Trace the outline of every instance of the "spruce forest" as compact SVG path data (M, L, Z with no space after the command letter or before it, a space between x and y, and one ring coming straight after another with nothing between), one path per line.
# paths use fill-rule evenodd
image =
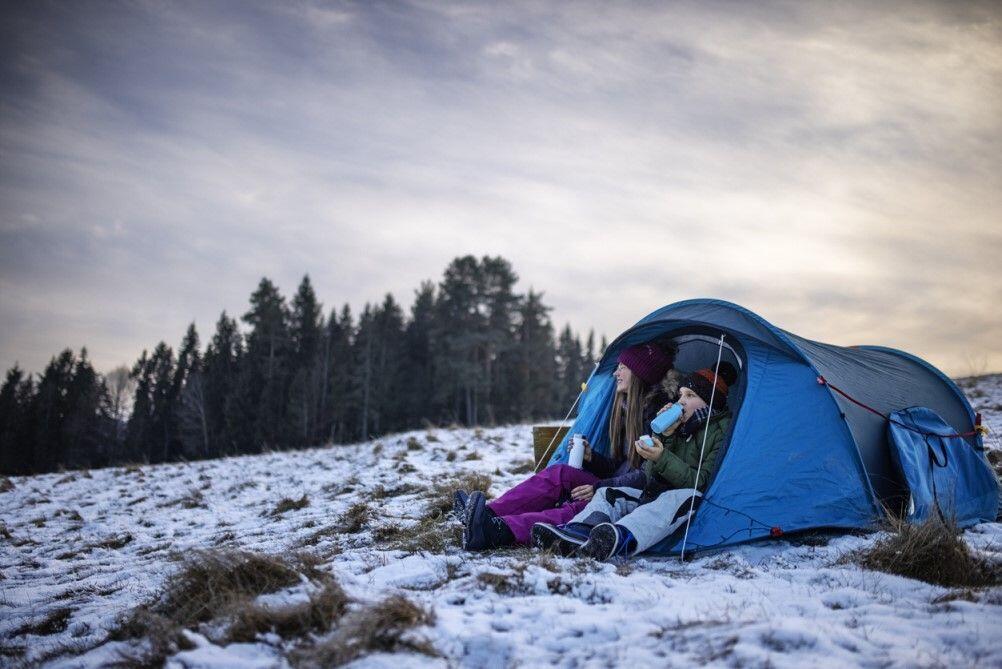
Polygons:
M507 259L467 256L454 258L438 283L422 282L407 313L390 293L380 304L366 304L357 319L347 304L325 314L307 274L289 303L271 280L262 277L240 322L223 312L205 349L192 322L176 351L163 340L132 364L102 375L94 370L84 347L77 356L69 348L56 355L37 378L16 366L7 371L0 393L0 471L5 474L27 474L130 463L178 461L351 442L431 424L490 425L564 417L605 342L596 350L593 332L584 341L566 325L557 336L541 292L515 293L516 274Z

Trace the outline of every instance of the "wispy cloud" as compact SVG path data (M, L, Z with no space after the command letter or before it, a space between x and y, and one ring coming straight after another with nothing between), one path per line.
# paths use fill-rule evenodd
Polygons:
M268 274L289 294L306 271L327 303L374 301L390 290L406 303L420 280L434 277L458 253L503 254L514 262L524 285L545 290L556 320L614 335L650 310L677 299L704 295L732 299L799 334L836 343L881 343L908 349L955 373L964 373L972 356L1002 369L1002 321L996 314L1002 234L1002 13L990 3L860 3L482 4L411 3L87 4L32 3L4 17L0 49L0 365L39 369L58 348L86 344L101 367L128 361L161 338L175 341L194 318L206 337L221 308L239 314L259 277Z

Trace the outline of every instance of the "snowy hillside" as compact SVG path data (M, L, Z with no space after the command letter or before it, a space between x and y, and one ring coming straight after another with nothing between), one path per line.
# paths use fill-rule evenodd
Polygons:
M464 553L456 545L457 522L441 520L436 509L448 508L448 482L456 476L485 475L495 496L524 477L532 463L529 425L480 430L436 429L393 436L369 443L185 464L111 469L10 479L0 503L0 665L101 666L151 650L121 631L120 621L170 588L181 569L209 549L275 555L301 573L256 600L260 607L276 609L313 602L323 588L343 588L345 598L330 631L246 634L236 642L224 612L209 612L209 621L183 633L183 643L169 650L169 666L203 667L308 665L350 661L366 667L653 666L704 664L712 666L1002 666L1002 588L949 589L861 568L845 557L879 540L882 534L762 542L680 563L677 559L638 559L628 563L602 564L511 550L484 556ZM997 450L1002 432L1002 375L961 382L993 432L986 442ZM980 525L965 533L966 542L984 556L1002 560L1002 523ZM339 642L327 656L308 653L330 636ZM372 637L376 623L388 632Z

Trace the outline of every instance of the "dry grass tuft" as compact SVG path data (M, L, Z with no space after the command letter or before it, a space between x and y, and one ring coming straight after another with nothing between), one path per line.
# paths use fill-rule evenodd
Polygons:
M490 487L493 479L488 475L477 473L465 473L435 484L429 493L428 502L424 515L424 519L441 519L449 515L453 508L453 495L456 490L477 491L477 490L486 492Z
M304 493L298 500L286 497L281 499L277 504L275 508L271 511L269 515L274 517L284 514L285 512L299 510L309 506L310 502L307 495Z
M434 656L439 655L428 641L405 636L408 631L418 626L435 624L434 613L421 607L402 596L396 595L346 616L340 628L332 636L309 649L293 653L292 658L295 664L302 667L326 667L343 665L371 652L392 652L409 651Z
M387 548L411 553L422 552L442 553L449 547L459 547L463 528L457 523L443 523L437 518L430 518L426 517L415 524L407 527L392 525L379 528L373 532L373 539L380 543L385 543Z
M412 451L419 451L424 450L424 446L415 436L411 436L407 439L406 444L407 450Z
M367 502L359 502L354 504L341 516L338 529L343 533L356 533L362 530L371 518L372 512Z
M3 476L4 477L0 477L0 493L3 493L13 491L15 488L13 481L7 477Z
M372 491L370 497L373 499L383 499L389 497L395 497L410 494L421 491L425 487L410 483L402 483L391 488L387 488L381 484L377 485Z
M143 666L159 665L171 654L190 646L181 633L183 628L191 628L221 617L232 616L233 612L252 608L249 602L260 595L278 590L301 582L300 570L317 574L312 560L302 555L288 558L238 551L204 550L186 555L179 570L168 583L164 591L155 601L138 607L120 621L110 638L118 640L143 639L147 642L136 654L122 656L123 663Z
M124 534L110 536L100 541L89 545L86 549L97 548L101 548L117 550L125 546L133 541L133 535L129 533L122 533Z
M61 607L52 610L39 620L24 625L13 632L12 636L21 636L29 634L41 636L47 636L63 632L67 628L69 621L74 609L67 607Z
M531 460L527 460L514 465L508 469L509 473L519 475L533 472L535 468L535 463Z
M185 559L182 569L174 578L165 592L157 611L166 615L182 626L188 626L211 619L217 613L236 601L274 591L298 583L300 579L297 571L284 560L278 557L239 551L209 551L199 551Z
M859 552L855 557L860 566L948 587L980 587L1002 583L1002 569L975 555L961 538L959 530L954 522L944 522L937 518L931 518L920 524L913 524L903 521L894 521L891 536L879 541L870 548Z
M340 585L333 581L329 581L317 592L311 595L307 601L280 607L263 606L259 604L252 604L240 608L227 631L228 641L247 642L254 641L258 634L274 632L284 638L303 637L310 633L322 633L328 631L345 613L349 599Z
M199 508L204 509L208 508L202 492L196 489L191 489L187 495L158 505L161 509L173 506L178 506L185 509L194 509Z

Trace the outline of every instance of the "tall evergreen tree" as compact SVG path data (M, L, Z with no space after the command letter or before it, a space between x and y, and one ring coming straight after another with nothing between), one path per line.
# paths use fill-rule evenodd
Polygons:
M0 388L0 472L7 474L27 474L31 472L33 460L33 440L27 437L25 428L28 406L24 399L24 383L30 383L19 366L15 365L7 373L3 384Z
M584 372L585 364L579 338L572 331L569 324L561 332L557 345L557 362L559 390L557 395L558 399L558 406L569 409L580 391L580 386L588 372Z
M422 419L433 419L440 415L441 409L434 402L435 393L433 333L435 325L435 285L429 281L423 281L419 290L415 291L415 297L404 333L404 358L400 400L404 412L406 424L411 427L419 425Z
M176 397L174 387L176 365L173 350L162 340L154 349L149 362L153 384L151 390L152 407L150 426L150 441L146 444L148 461L153 462L165 462L176 458L178 454L173 447L176 436L175 414L176 410Z
M478 288L480 281L480 265L472 255L454 259L446 269L439 287L435 321L434 338L437 344L434 362L436 399L445 407L444 418L471 424L477 421L477 393L480 383L481 368L477 359L484 317L478 302Z
M480 354L482 369L481 375L484 410L481 420L494 424L500 419L510 418L514 408L510 399L514 376L512 369L515 359L515 332L521 298L512 291L517 277L509 262L500 257L485 257L481 261L481 271L480 296L486 316L482 347Z
M133 461L148 460L150 447L153 437L153 366L145 349L133 367L131 374L136 383L135 395L132 403L133 407L127 424L126 435L126 459Z
M542 294L530 290L519 309L518 352L517 372L519 379L519 419L524 420L552 416L556 413L557 373L553 340L553 327L548 315L550 308L542 304Z
M234 401L228 407L230 426L245 426L236 436L243 449L258 452L262 447L282 448L287 442L285 417L288 399L288 374L291 345L288 323L289 318L284 299L270 279L262 278L257 289L250 298L251 308L242 318L251 328L246 337L246 357L241 367L241 375Z
M203 404L204 396L201 384L202 361L198 334L194 321L189 325L180 347L169 394L170 407L169 424L170 438L166 460L174 461L184 452L203 455L207 450L207 423Z
M332 309L326 328L325 337L328 354L325 376L325 405L323 422L324 438L339 442L350 440L356 435L355 426L352 419L356 411L358 393L355 390L354 381L356 377L353 345L356 329L350 307L345 303L339 317Z
M202 381L206 419L208 430L208 457L238 453L233 432L227 422L226 404L229 398L235 395L239 372L239 365L242 352L242 340L235 319L229 318L224 310L217 321L215 333L205 353L204 370Z
M34 398L34 405L33 409L35 421L34 444L34 460L32 470L38 472L53 471L64 461L65 449L63 426L69 410L67 398L75 364L74 356L70 349L65 349L57 357L53 357L39 380L38 391Z
M289 403L287 409L289 439L292 445L300 447L316 443L320 437L319 430L323 388L325 380L321 366L322 308L318 302L308 276L305 274L293 300L290 327L291 334Z

